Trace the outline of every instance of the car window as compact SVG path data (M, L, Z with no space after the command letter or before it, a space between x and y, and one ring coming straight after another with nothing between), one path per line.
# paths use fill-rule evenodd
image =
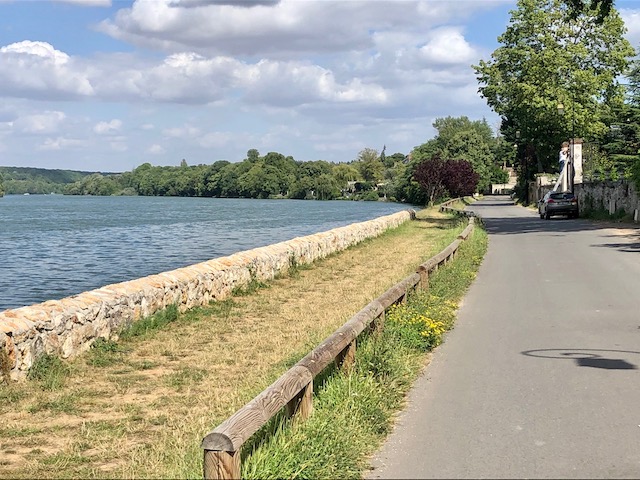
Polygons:
M551 196L554 200L571 199L575 196L571 193L552 193Z

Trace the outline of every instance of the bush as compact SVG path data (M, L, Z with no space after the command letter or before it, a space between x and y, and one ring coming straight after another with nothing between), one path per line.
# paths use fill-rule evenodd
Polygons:
M378 201L379 197L378 192L376 191L369 191L362 195L361 199L364 201Z

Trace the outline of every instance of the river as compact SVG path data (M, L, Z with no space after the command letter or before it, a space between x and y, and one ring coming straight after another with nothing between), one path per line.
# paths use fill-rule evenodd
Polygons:
M53 299L59 299L110 284L147 276L242 251L390 214L410 207L402 204L378 202L273 200L154 197L107 197L44 195L9 195L0 199L0 311Z

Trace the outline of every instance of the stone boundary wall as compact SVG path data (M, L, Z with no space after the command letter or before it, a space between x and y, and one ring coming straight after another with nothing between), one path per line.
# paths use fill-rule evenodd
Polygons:
M286 273L291 266L310 263L378 235L416 217L412 209L390 215L271 245L241 252L194 265L134 280L109 285L73 296L0 312L0 364L9 369L11 380L24 379L35 359L44 354L58 355L67 358L87 350L97 338L116 338L120 330L139 319L151 315L175 303L181 311L208 304L213 300L221 300L231 295L234 289L247 285L253 280L269 280L282 273Z
M619 181L603 181L585 182L581 184L575 184L574 191L578 199L579 206L581 213L590 209L609 211L612 214L622 209L626 214L634 215L636 210L640 210L640 198L633 183L625 180ZM536 205L539 200L549 191L553 189L553 182L545 177L543 177L534 182L530 182L529 199L530 203Z
M640 200L633 183L625 180L617 181L586 182L575 186L575 190L581 210L586 210L589 208L605 210L612 214L622 209L627 214L634 215L636 209L640 209Z

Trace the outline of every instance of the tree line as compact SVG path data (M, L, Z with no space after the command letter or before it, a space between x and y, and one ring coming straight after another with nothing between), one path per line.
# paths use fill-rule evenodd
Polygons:
M184 158L178 166L154 166L146 162L129 172L119 173L99 173L2 167L6 177L7 193L62 193L70 195L124 195L206 197L280 198L329 200L343 198L359 200L386 200L422 204L453 196L465 195L488 189L492 183L506 183L507 174L502 167L513 162L515 157L513 148L500 137L495 137L486 120L473 121L465 116L440 118L432 124L438 133L434 138L416 147L407 156L403 153L386 154L386 146L380 152L371 148L363 149L352 162L332 163L325 161L297 161L292 157L274 151L261 156L257 149L249 150L245 159L239 162L220 160L210 164L189 165Z

